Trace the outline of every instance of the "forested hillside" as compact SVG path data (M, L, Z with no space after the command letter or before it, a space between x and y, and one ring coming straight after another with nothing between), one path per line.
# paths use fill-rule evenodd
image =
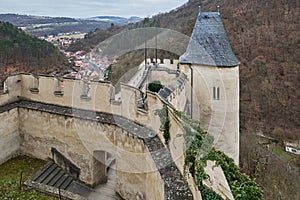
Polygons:
M85 35L85 36L84 40L80 40L77 42L71 45L68 50L71 51L76 51L83 50L87 52L88 52L95 47L101 42L110 37L121 32L126 27L112 26L106 30L96 29L96 30Z
M52 44L45 41L41 40L36 37L27 34L23 31L12 25L6 22L0 22L0 73L1 75L0 79L1 83L9 74L16 72L28 72L36 74L41 73L49 73L67 66L67 61L64 55L54 46Z

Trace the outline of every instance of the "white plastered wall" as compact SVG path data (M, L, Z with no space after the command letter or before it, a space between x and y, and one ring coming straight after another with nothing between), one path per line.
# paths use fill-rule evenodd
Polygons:
M193 112L193 118L200 120L201 127L214 136L214 142L216 149L223 151L230 157L234 159L235 163L238 164L239 158L239 67L229 67L231 68L192 65L193 75L193 104L192 108ZM188 74L188 80L191 85L191 75L189 66L185 65L184 69ZM219 89L219 98L214 99L214 87Z

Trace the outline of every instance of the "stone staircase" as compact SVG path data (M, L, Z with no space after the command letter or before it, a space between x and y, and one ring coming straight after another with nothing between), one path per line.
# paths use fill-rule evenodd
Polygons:
M73 199L86 199L89 195L91 193L91 189L74 178L68 174L59 166L52 161L50 161L40 170L28 181L25 184L43 192L48 193L55 195L61 195L68 198Z

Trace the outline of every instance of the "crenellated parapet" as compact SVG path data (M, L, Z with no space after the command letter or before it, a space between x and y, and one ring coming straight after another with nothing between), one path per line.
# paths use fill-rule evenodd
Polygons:
M116 99L114 86L109 82L85 82L80 80L65 78L58 79L54 76L48 76L44 75L38 76L34 76L30 74L17 74L8 77L5 82L7 89L6 93L0 95L0 105L5 105L5 104L23 99L46 103L81 109L103 112L124 116L134 121L149 125L149 121L153 117L150 110L157 109L162 105L156 100L153 101L153 94L143 94L143 101L147 102L148 106L143 109L138 104L138 95L141 94L141 91L133 87L125 85L121 85L121 99ZM151 104L153 103L155 108L152 109Z
M148 91L144 92L130 85L121 84L121 89L117 99L115 92L115 87L109 82L102 81L96 82L85 82L81 80L66 78L58 78L54 76L45 76L47 75L34 76L30 74L21 73L10 76L5 80L6 89L6 93L0 95L0 105L4 105L13 102L24 99L49 104L64 106L73 108L73 112L76 114L76 109L88 110L94 112L103 112L124 117L128 119L143 125L159 133L160 125L160 119L155 113L166 103L177 110L182 111L187 107L188 100L191 94L189 84L190 82L189 77L181 73L174 81L173 87L166 87L157 94ZM234 155L234 160L238 154L236 147L221 141L220 145L222 150L229 155ZM200 109L204 110L210 103L205 104L205 101L198 101ZM198 100L205 97L206 93L195 91L193 95L199 96ZM200 122L205 125L205 119L202 123L201 119L206 116L202 115ZM212 101L212 102L221 103L224 101ZM217 139L222 137L218 136ZM96 118L96 115L92 117ZM184 73L185 71L181 68Z

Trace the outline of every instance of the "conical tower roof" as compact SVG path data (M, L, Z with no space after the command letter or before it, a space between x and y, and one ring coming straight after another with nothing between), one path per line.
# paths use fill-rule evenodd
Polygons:
M179 62L182 64L194 64L211 66L224 67L233 67L241 64L232 51L231 47L226 34L219 12L200 12L197 19L189 44L185 53L180 57Z

